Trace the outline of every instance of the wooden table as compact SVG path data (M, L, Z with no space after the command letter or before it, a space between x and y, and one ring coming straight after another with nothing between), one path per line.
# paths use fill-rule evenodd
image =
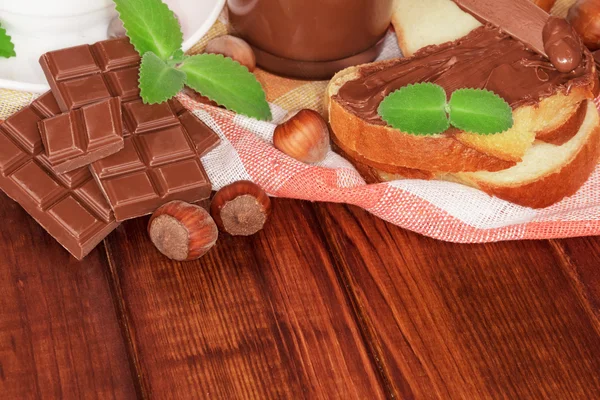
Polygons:
M76 262L17 205L0 194L0 215L4 225L0 231L0 398L127 399L131 398L176 399L299 398L358 399L392 398L403 399L529 399L600 399L600 238L499 243L484 245L456 245L425 238L384 222L355 207L276 199L272 218L264 231L251 238L235 238L223 235L214 249L200 261L183 264L173 263L159 255L145 235L147 217L125 223L81 263Z

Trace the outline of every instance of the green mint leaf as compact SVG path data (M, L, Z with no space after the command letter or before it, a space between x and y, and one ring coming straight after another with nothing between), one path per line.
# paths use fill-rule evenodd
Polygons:
M0 57L10 58L16 56L16 51L15 53L14 45L12 42L12 38L7 34L5 29L0 26Z
M114 0L117 10L124 25L128 37L138 52L142 55L149 51L153 52L161 59L165 61L178 50L181 48L183 41L183 35L179 24L174 14L162 0Z
M506 101L491 91L476 89L458 89L452 95L449 103L450 113L450 120L452 125L466 132L482 134L492 134L504 132L513 126L513 120L512 109Z
M140 93L144 103L149 104L161 103L170 99L176 95L184 86L186 79L186 74L168 65L152 52L148 52L143 55L140 70Z
M180 48L173 53L171 57L171 61L178 63L182 62L184 59L186 57L184 52Z
M449 123L445 108L446 108L446 94L443 88L437 85L430 83L419 83L417 84L405 86L387 96L379 106L378 112L382 119L394 128L406 133L421 135L429 135L441 133L449 128Z
M180 66L180 70L187 74L187 85L203 95L232 111L261 120L269 120L273 118L263 90L260 84L253 75L247 69L231 59L217 54L201 54L186 58Z

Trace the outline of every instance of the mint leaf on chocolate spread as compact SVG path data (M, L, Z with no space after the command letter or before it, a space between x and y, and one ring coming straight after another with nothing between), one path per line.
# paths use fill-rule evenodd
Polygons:
M16 56L14 45L12 42L12 38L7 34L5 29L0 26L0 57L10 58Z
M442 133L452 126L469 133L486 134L501 133L511 128L514 122L511 108L506 101L491 91L478 89L459 89L454 92L449 103L447 103L445 90L440 86L432 83L418 83L405 86L388 95L379 106L378 111L380 117L392 127L406 133L418 135L432 135Z
M466 132L482 134L492 134L504 132L512 127L513 123L512 109L506 101L492 92L487 90L471 89L459 89L454 92L449 103L450 115L450 121L452 125Z
M252 74L245 67L231 59L218 54L202 54L192 56L185 59L179 68L187 74L187 85L198 92L219 104L225 106L229 109L238 113L261 120L270 120L272 116L265 94L260 84Z
M180 26L174 14L162 0L114 0L119 15L131 42L138 52L142 55L149 51L153 52L162 60L167 61L175 52L181 48L183 41L183 35L181 31Z
M140 82L141 96L144 102L152 104L164 102L175 96L179 91L183 89L186 79L186 73L168 65L152 52L146 52L142 58L140 70Z
M418 83L411 85L405 86L387 96L379 106L378 111L383 120L393 127L407 133L418 135L428 135L437 134L443 132L449 128L449 123L445 108L446 108L446 93L442 87L429 83Z

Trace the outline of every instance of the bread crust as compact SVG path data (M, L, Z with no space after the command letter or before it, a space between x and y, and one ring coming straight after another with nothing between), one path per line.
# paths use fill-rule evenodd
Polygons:
M399 170L395 173L387 172L363 163L363 159L345 151L338 145L338 151L351 162L364 177L368 183L377 183L400 179L439 179L452 181L478 188L493 196L524 206L534 208L544 208L556 203L567 197L572 196L584 184L596 167L600 159L600 120L597 115L592 115L593 122L581 146L577 147L566 163L552 171L548 171L539 178L532 180L522 181L515 184L494 184L478 178L471 173L445 174L431 174L424 171L412 170L403 171ZM590 102L586 102L583 108L586 112L584 118L580 121L575 135L580 134L585 119L590 117L587 113L596 113L595 106Z
M540 132L536 135L536 139L548 143L559 145L566 143L576 135L586 115L587 109L587 102L584 101L580 103L575 113L561 126L553 130L549 130L544 132Z
M559 170L533 182L517 186L507 187L489 185L483 182L478 183L479 188L489 194L517 204L533 208L544 208L556 203L576 193L587 180L595 168L600 157L600 126L595 126L594 131L572 161Z
M431 172L427 171L402 167L392 166L385 164L379 164L366 159L355 152L347 148L342 144L333 139L334 150L350 161L365 178L370 177L367 181L371 183L403 178L412 179L422 179L429 180L435 178L435 174Z
M440 135L435 137L409 135L385 126L370 124L358 118L343 108L340 104L333 100L330 105L330 122L332 130L332 139L350 153L362 157L365 163L392 173L398 168L405 168L432 171L444 171L453 172L486 170L495 171L505 169L516 163L489 156L467 146L456 140L453 135Z

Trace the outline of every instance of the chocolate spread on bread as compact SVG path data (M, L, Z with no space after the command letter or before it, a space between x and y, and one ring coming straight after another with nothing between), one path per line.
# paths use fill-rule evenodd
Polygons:
M524 105L537 104L540 100L558 92L569 93L573 87L590 85L595 78L591 72L595 69L593 57L587 50L583 50L583 59L576 68L567 73L560 73L547 58L529 49L521 42L504 33L499 28L487 25L476 29L466 36L456 41L424 48L411 57L360 67L360 78L346 83L339 91L335 98L345 108L362 119L372 124L385 125L379 116L377 110L383 99L390 93L406 85L421 82L432 82L442 86L449 95L455 90L461 88L484 88L492 91L504 98L514 109Z

